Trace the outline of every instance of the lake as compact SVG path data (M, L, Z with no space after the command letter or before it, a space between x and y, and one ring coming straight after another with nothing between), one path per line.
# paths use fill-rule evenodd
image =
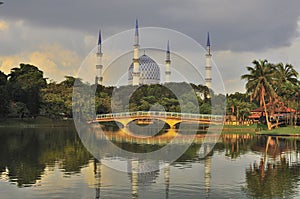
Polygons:
M193 143L185 153L172 163L164 163L164 168L145 173L129 172L123 172L108 167L106 163L110 161L123 166L130 172L142 165L136 160L127 160L110 154L108 149L102 160L95 159L82 143L74 128L62 127L58 128L28 128L24 129L12 128L0 128L0 199L26 198L31 199L59 199L80 198L84 199L105 198L245 198L300 198L299 188L300 182L299 156L300 140L295 138L279 138L246 134L241 135L231 134L221 135L213 149L204 159L198 155L201 147L201 142ZM155 144L121 143L114 141L115 145L129 151L133 150L142 151L154 150L160 147ZM158 169L162 163L153 161L150 166Z

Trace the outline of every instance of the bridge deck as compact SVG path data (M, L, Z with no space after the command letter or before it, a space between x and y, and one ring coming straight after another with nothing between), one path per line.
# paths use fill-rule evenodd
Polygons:
M148 118L155 119L168 119L189 120L193 120L197 121L201 120L218 121L222 122L224 120L224 116L222 115L199 114L182 113L170 112L166 112L146 111L139 111L135 112L125 112L117 113L105 114L101 114L97 115L96 120L99 121L106 121L115 119L132 118L139 118L144 119Z

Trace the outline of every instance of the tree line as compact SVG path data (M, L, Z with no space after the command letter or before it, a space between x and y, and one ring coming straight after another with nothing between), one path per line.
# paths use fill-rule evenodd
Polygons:
M86 101L78 102L72 102L73 88L76 81L87 88L95 88L94 103L95 110L98 114L127 111L145 111L152 110L174 112L180 112L210 114L223 114L225 110L227 115L234 116L236 121L242 122L246 121L252 110L260 106L264 107L264 110L267 121L268 127L271 128L271 124L268 118L274 113L273 107L286 106L298 110L300 96L299 89L298 73L291 64L274 64L270 63L266 60L253 60L253 66L246 67L249 73L241 76L241 79L246 80L246 93L236 93L224 95L222 94L216 94L205 86L185 83L170 83L162 85L158 84L152 85L143 85L139 87L128 86L114 87L87 84L76 78L71 76L65 76L65 79L59 83L52 81L47 82L42 71L37 67L33 65L21 63L19 67L12 68L10 74L7 75L0 71L0 117L17 117L21 118L28 117L35 117L39 115L43 115L51 118L58 119L65 117L72 118L72 106L75 103L86 103ZM267 104L273 104L274 106L267 106Z
M0 71L0 117L14 117L23 118L30 117L34 118L39 115L46 116L55 119L60 119L64 117L72 118L72 106L76 103L88 103L84 99L80 102L72 102L74 84L80 82L79 85L88 90L92 90L96 86L94 98L95 106L94 106L96 113L101 114L114 112L118 112L126 110L131 111L145 111L149 110L158 111L178 112L197 113L197 109L201 113L211 113L211 97L216 101L225 102L225 96L221 94L216 95L205 86L185 83L170 83L167 85L143 85L137 88L132 86L122 86L118 88L114 87L107 87L99 85L91 85L71 76L65 76L65 80L58 83L53 81L47 82L43 72L37 67L33 65L20 63L20 67L12 68L10 74L7 75ZM225 109L225 105L220 105L216 108L216 112L221 112Z

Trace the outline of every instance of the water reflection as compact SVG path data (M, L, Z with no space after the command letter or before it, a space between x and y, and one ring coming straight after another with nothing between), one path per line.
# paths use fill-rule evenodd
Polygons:
M95 185L95 191L96 195L95 199L99 199L100 198L100 194L101 184L102 186L101 180L102 166L101 161L100 161L96 159L94 159L94 174L96 182Z
M65 175L71 175L77 173L79 173L83 165L87 164L91 157L87 150L83 146L74 131L70 131L69 129L60 129L58 132L53 129L48 129L6 129L6 131L0 133L0 172L6 173L11 183L15 184L19 187L25 187L36 183L36 181L41 179L41 177L44 173L46 166L53 167L57 163L59 163L59 168L63 171Z
M300 174L300 170L299 164L291 164L287 161L286 157L281 157L280 161L272 162L265 162L262 158L259 163L255 163L251 164L249 168L246 171L246 181L247 185L242 189L252 198L291 198L297 193L298 185Z
M300 140L293 138L284 138L249 135L238 135L230 134L221 136L211 152L204 159L199 155L202 144L199 138L175 163L153 161L147 162L136 159L124 160L109 155L109 149L107 155L100 160L95 159L84 147L73 128L60 128L58 129L6 129L0 133L0 189L4 186L1 182L7 182L20 188L25 187L39 186L48 188L51 194L57 187L54 180L50 181L51 174L56 181L68 181L60 191L63 198L105 198L109 195L112 198L182 198L187 195L191 198L218 198L222 196L229 199L233 195L242 198L278 198L298 196L298 186L300 177L299 162L299 156ZM116 138L113 143L125 149L145 151L155 149L156 145L151 143L121 143ZM114 171L106 167L104 163L107 159L114 159L120 164L127 164L128 174ZM36 194L37 189L32 189L32 194L29 198L44 198ZM202 149L209 151L212 146L206 143ZM57 198L57 195L48 194L45 198ZM165 164L164 170L159 170L159 164ZM232 189L234 183L241 183L242 185ZM156 168L149 172L140 171L148 171L147 167ZM223 182L223 177L229 182ZM76 196L83 193L88 195ZM0 191L0 198L4 198ZM70 190L73 186L76 190ZM75 194L71 197L70 192Z
M275 137L267 136L269 137L263 137L259 140L258 144L253 146L253 150L263 153L263 158L260 159L259 163L255 162L246 169L246 181L247 185L243 189L250 197L255 198L291 198L297 194L300 174L299 153L299 140L295 139L286 139Z

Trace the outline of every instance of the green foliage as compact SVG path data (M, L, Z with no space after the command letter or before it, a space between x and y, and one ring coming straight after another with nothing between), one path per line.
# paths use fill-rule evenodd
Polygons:
M9 96L7 88L7 77L4 73L0 71L0 117L5 117L9 112Z
M119 88L115 88L114 92L112 96L112 104L113 112L136 111L145 111L152 110L172 112L178 112L195 113L199 112L199 106L204 103L202 99L196 96L196 93L190 85L186 83L169 83L165 85L143 85L138 88L131 86L123 86ZM209 103L207 107L210 107Z
M249 74L242 75L241 78L247 81L246 85L247 93L255 99L259 100L260 104L259 105L264 107L264 115L267 117L266 121L269 131L272 127L268 119L268 115L272 116L275 112L272 107L273 106L281 106L293 107L298 109L299 93L299 88L298 73L292 65L279 63L280 64L274 64L270 63L266 60L261 60L259 61L255 60L252 62L254 65L254 67L247 67ZM268 102L271 106L267 107Z
M14 102L20 102L24 103L29 111L30 115L35 116L39 114L39 110L41 105L41 101L40 90L46 86L46 80L43 76L43 72L36 67L32 65L28 64L20 64L20 68L13 68L9 74L8 85L8 89L10 93L11 100Z
M73 85L63 83L57 84L52 82L45 87L47 88L42 89L42 103L43 101L42 108L42 112L43 114L48 116L51 118L60 118L64 116L66 116L70 117L72 114L72 97Z
M229 115L233 115L235 116L237 121L241 121L243 123L251 113L251 110L257 108L257 104L254 102L250 102L250 97L246 94L245 94L237 92L236 93L228 95L227 96L227 101L226 114Z
M300 96L299 87L298 74L292 65L274 64L269 63L265 60L253 61L254 67L247 67L249 74L242 75L242 79L247 79L247 94L235 93L227 96L227 101L226 108L224 104L225 96L220 94L216 95L205 86L185 83L167 83L163 85L158 84L154 85L143 85L139 87L129 86L122 86L118 88L111 87L97 86L94 101L90 99L93 95L93 86L77 81L75 77L69 76L65 76L65 80L60 83L52 82L47 84L42 72L35 66L28 64L20 64L20 68L13 68L8 76L0 71L0 118L9 114L21 117L28 115L35 116L41 113L52 118L72 117L72 105L75 105L75 111L82 111L81 114L93 112L90 108L95 108L96 113L104 113L130 111L145 111L149 110L175 112L197 113L199 111L204 114L223 114L224 110L230 115L235 115L238 120L244 121L250 113L250 111L258 106L258 101L262 104L263 99L268 102L277 97L283 101L290 107L298 108L298 103ZM72 103L73 87L76 81L79 87L87 92L79 101ZM84 106L88 101L93 105L88 107ZM257 101L250 101L250 97L257 99ZM76 95L80 94L75 92Z

